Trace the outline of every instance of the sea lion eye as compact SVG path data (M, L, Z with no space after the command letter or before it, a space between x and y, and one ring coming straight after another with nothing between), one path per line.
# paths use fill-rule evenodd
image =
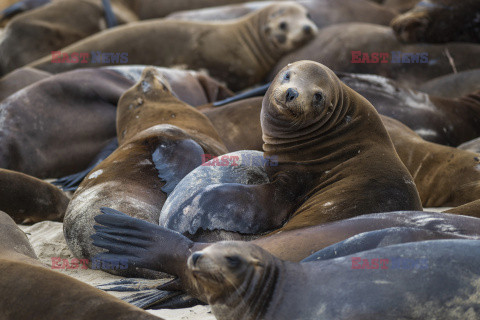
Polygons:
M285 81L289 81L290 79L290 74L288 71L284 76L283 80Z
M312 18L310 13L308 13L307 12L306 17L311 20Z
M324 98L323 94L320 92L316 92L313 97L313 103L315 104L319 104Z
M279 25L279 28L284 31L286 31L288 26L289 25L285 22L281 22Z
M225 258L227 262L229 267L234 268L238 267L241 263L241 261L239 257L237 256L227 256Z

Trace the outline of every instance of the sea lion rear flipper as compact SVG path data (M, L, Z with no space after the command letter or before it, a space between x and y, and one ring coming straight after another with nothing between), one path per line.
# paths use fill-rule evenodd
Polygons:
M94 245L109 250L94 257L99 261L123 260L128 260L128 267L137 267L166 272L177 276L178 269L178 265L183 263L188 256L190 248L193 247L193 242L176 232L148 222L135 218L129 216L116 210L108 208L101 208L103 214L95 216L95 221L100 224L94 226L96 233L91 236Z
M116 138L112 138L108 143L96 156L86 169L74 174L63 177L56 180L51 183L58 186L64 191L75 191L84 178L100 163L105 159L118 148L118 142Z

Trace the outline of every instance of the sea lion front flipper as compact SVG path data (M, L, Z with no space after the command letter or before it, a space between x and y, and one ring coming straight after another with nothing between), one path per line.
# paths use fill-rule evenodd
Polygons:
M117 138L112 138L107 144L95 157L93 161L89 165L86 169L74 174L63 177L56 180L51 183L60 187L64 191L75 191L84 178L100 163L116 150L118 147L118 142Z
M143 220L131 217L119 211L109 208L102 207L101 210L103 214L95 216L95 221L101 225L94 225L96 233L91 236L94 245L109 250L94 257L99 261L128 260L128 267L137 267L166 272L173 275L178 275L179 267L184 264L193 246L193 242L176 232L148 222Z

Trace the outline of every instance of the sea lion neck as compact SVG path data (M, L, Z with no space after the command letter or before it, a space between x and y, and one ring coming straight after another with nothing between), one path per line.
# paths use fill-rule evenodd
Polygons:
M229 295L215 302L209 301L213 312L217 319L222 320L232 320L230 319L246 320L265 319L265 313L269 310L276 288L283 280L282 274L285 262L274 257L269 254L265 254L262 258L263 270L260 272L252 267L250 272L246 275L242 285Z
M274 156L278 157L279 163L300 162L306 162L311 163L320 161L331 152L332 145L333 141L340 135L348 134L348 128L358 124L351 121L358 112L358 107L352 100L348 91L352 90L342 84L340 84L336 99L334 105L333 111L324 118L300 129L296 129L291 123L279 118L277 113L267 106L262 107L262 129L264 142L263 147L266 156Z

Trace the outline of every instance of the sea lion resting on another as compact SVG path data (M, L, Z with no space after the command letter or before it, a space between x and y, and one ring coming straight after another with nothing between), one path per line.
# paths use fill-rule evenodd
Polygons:
M95 319L161 319L122 301L104 292L73 278L49 269L41 264L26 236L8 215L0 211L0 296L0 313L3 319L7 320L28 319L49 319L66 318L76 320L88 318Z
M77 258L92 259L99 251L91 242L90 236L93 232L94 219L98 211L91 208L110 206L150 222L157 223L160 211L168 195L183 177L202 163L202 156L206 154L219 155L227 152L211 122L202 114L194 108L181 101L174 96L168 83L155 68L145 68L138 83L122 95L117 107L117 136L119 148L93 169L74 194L65 214L64 225L64 235L70 249ZM135 269L118 271L130 275L152 276Z
M392 21L391 25L398 39L405 42L425 42L436 43L459 42L471 42L480 43L480 21L478 17L480 13L480 2L475 0L429 0L419 2L413 9L399 16Z
M480 249L479 240L437 240L396 245L367 251L344 257L322 261L297 264L280 260L256 245L237 242L223 242L212 245L201 251L193 253L187 261L188 270L194 283L212 307L212 311L218 320L238 320L261 319L269 320L292 319L312 320L321 319L398 319L403 318L428 320L477 318L480 314L480 268ZM410 268L395 267L393 261L410 261ZM369 268L362 268L366 263Z
M401 210L421 210L421 203L412 178L398 157L377 113L371 104L360 95L343 84L329 68L311 61L300 61L287 66L276 77L264 98L261 113L261 123L263 134L265 156L278 158L277 165L265 167L268 183L250 185L235 183L222 183L200 188L189 198L182 196L180 184L167 201L173 206L165 206L159 219L162 224L182 233L188 232L191 236L202 230L206 232L221 230L248 235L296 229L368 213ZM196 181L195 170L180 183L189 185L189 181Z
M302 46L314 37L317 27L307 17L307 12L303 6L293 2L279 2L236 20L225 22L220 25L216 23L163 20L147 21L119 27L87 38L60 50L65 53L98 51L105 52L128 53L128 63L133 64L148 64L169 67L183 65L190 69L206 69L212 77L226 82L228 87L235 91L256 84L264 78L279 59L287 53ZM80 68L105 65L105 63L52 63L50 55L29 64L30 66L54 73Z
M259 246L282 260L299 261L324 248L323 257L336 257L385 246L401 243L437 239L478 239L480 219L450 214L405 211L364 215L354 218L337 221L303 229L287 231L252 240L251 243ZM210 246L206 243L194 242L176 232L126 215L112 209L102 208L103 214L94 219L102 226L95 226L96 234L92 236L95 245L109 250L96 257L100 259L126 259L134 266L167 272L179 277L179 279L156 290L141 294L145 298L139 305L145 301L152 304L166 295L160 290L183 290L205 302L208 301L200 288L194 285L194 280L186 269L188 257L193 253ZM124 280L101 287L109 290L128 289L131 282L138 291L137 280ZM332 250L337 253L332 255Z

